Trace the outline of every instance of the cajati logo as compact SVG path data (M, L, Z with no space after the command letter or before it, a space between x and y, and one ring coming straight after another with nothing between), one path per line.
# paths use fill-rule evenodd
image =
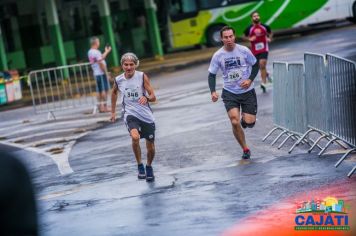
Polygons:
M347 205L346 206L344 201L333 197L327 197L322 200L318 199L313 199L310 201L304 201L297 204L296 214L295 221L295 230L350 230L349 221L349 217L347 211L351 207Z

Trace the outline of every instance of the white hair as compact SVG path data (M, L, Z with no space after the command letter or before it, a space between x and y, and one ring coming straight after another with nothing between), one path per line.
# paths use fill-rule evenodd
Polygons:
M121 58L121 66L125 60L128 60L133 61L137 68L139 66L139 62L138 57L133 53L130 52L123 54Z

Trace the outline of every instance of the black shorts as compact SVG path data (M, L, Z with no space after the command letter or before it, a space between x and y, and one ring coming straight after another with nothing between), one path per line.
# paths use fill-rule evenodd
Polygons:
M129 114L126 118L126 122L125 122L129 132L133 129L137 129L139 131L140 137L140 138L144 138L152 142L154 141L155 137L155 123L147 123L143 121L142 121L134 116L130 115Z
M228 113L228 111L233 108L237 108L243 112L248 114L255 115L257 114L257 99L256 94L254 89L251 90L245 93L239 94L235 94L223 89L222 96L223 101L226 109Z
M261 53L255 55L255 56L258 62L259 61L262 59L266 59L267 61L268 57L268 52L263 52Z

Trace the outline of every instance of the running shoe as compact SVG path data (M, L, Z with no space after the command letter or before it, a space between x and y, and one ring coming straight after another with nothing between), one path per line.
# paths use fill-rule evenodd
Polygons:
M146 165L146 181L149 182L154 181L155 177L154 178L153 170L152 166L150 166Z
M251 154L250 150L246 150L248 151L244 151L242 157L242 159L246 159L244 160L249 159L250 159Z
M266 84L261 83L260 87L261 87L263 93L266 93Z
M146 177L145 169L143 164L141 163L142 164L138 164L138 179L145 179Z
M241 127L245 129L247 128L247 126L245 122L244 123L241 117L240 121Z
M267 75L267 79L269 83L272 83L273 82L273 78L271 77L269 73Z

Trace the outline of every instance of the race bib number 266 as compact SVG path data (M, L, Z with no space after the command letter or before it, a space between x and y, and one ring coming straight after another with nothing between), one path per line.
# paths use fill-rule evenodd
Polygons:
M228 74L228 79L231 81L237 81L241 79L242 79L242 71L236 70L232 71L231 70Z

